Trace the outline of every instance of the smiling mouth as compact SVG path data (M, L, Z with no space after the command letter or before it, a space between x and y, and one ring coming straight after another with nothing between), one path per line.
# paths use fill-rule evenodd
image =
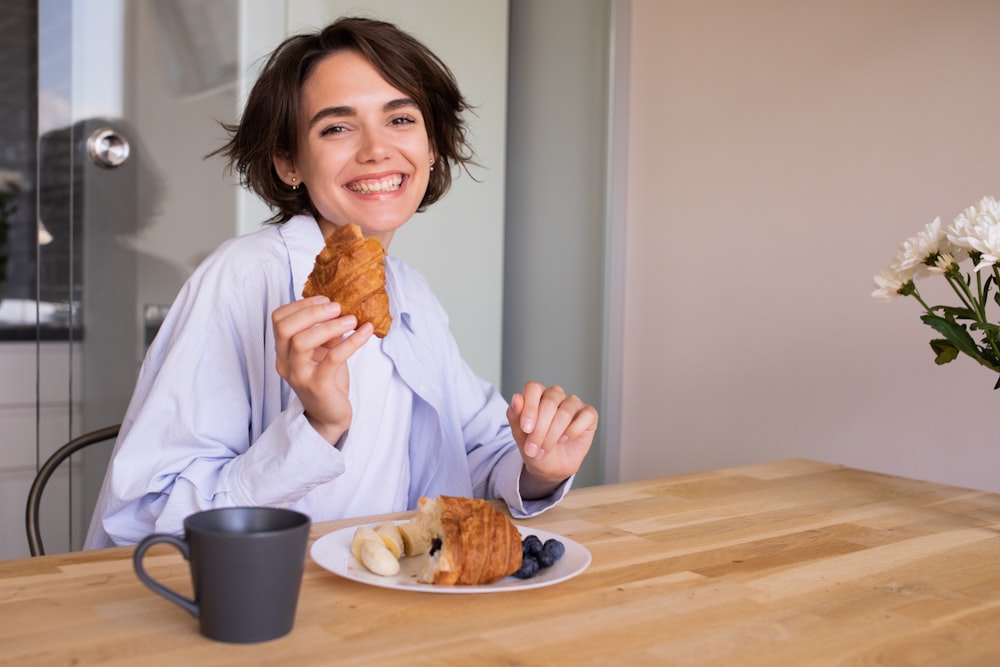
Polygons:
M403 182L404 178L401 174L396 174L379 179L357 181L347 184L346 188L351 191L360 194L367 194L393 192L399 190Z

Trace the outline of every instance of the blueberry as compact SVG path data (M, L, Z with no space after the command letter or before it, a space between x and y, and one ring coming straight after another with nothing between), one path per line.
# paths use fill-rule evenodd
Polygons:
M520 569L515 572L513 576L520 579L527 579L536 575L540 568L538 560L530 556L523 557Z
M565 545L560 541L554 538L546 541L543 545L543 552L551 556L553 562L559 560L565 553Z
M556 560L550 553L543 550L543 551L538 554L536 558L540 568L547 568L553 565Z
M537 535L527 535L522 542L522 554L535 556L543 551L543 543Z

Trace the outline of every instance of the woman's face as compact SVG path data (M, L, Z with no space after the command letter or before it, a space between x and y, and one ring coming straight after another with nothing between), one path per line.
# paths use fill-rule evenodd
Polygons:
M432 155L424 119L415 101L390 85L364 57L353 51L342 51L329 56L318 62L302 86L299 122L299 139L296 158L274 156L274 162L278 175L289 185L304 184L320 217L319 223L326 237L331 230L329 225L357 224L365 235L378 238L386 248L394 234L417 210L428 185Z

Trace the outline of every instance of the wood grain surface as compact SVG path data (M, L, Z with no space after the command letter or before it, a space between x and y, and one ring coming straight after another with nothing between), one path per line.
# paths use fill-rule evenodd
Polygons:
M760 666L896 665L1000 666L1000 495L799 460L794 460L572 491L557 508L519 524L561 533L587 546L594 559L587 572L551 587L494 595L436 595L378 588L340 578L308 560L294 631L282 639L251 645L228 645L201 638L194 618L140 584L131 567L132 547L0 562L0 665L428 665L679 665ZM145 562L152 575L183 592L190 593L188 566L174 550L152 549ZM313 538L342 527L374 519L315 524Z

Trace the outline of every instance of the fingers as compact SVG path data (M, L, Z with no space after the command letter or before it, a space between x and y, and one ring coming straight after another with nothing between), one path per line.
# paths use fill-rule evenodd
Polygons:
M343 361L367 340L367 336L344 338L344 335L357 327L357 320L352 314L340 317L341 309L338 303L329 301L326 297L319 296L293 302L280 307L272 313L272 322L275 336L276 364L279 374L288 379L312 365L327 361L334 362ZM329 352L349 340L352 341L331 357Z
M343 336L353 327L349 327L337 336L337 342L329 347L329 352L324 360L324 363L334 363L339 364L344 362L367 342L374 332L374 325L369 322L365 322L350 335L346 337Z
M274 310L271 316L280 373L283 359L287 359L292 338L297 334L319 322L335 317L340 314L339 304L332 303L325 297L313 297L286 304Z
M513 395L511 402L507 409L507 417L509 422L516 442L520 443L524 443L525 434L521 426L521 421L520 416L524 406L524 399L523 395L518 393Z
M546 387L538 383L529 383L525 386L523 395L514 395L508 413L515 439L522 444L522 451L527 458L540 460L557 445L573 442L584 436L591 436L596 429L597 410L586 404L577 395L567 395L563 389L557 385Z
M524 386L523 403L523 408L520 415L520 428L524 433L529 434L534 431L537 423L538 415L538 407L543 394L547 390L545 386L537 382L529 382ZM551 388L562 392L561 387L555 386Z
M293 337L321 323L329 321L339 317L342 309L338 303L329 301L328 298L320 296L293 302L277 308L272 314L272 323L274 328L276 341L287 344ZM353 316L345 316L345 319Z
M373 334L374 328L371 323L364 323L355 332L327 350L324 357L311 364L303 364L296 367L288 381L295 387L316 386L315 392L319 394L325 393L323 388L327 388L337 381L338 374L345 368L347 359L365 344Z
M294 322L294 318L301 320L308 316L310 311L316 313L326 311L339 313L339 304L332 302L325 296L316 296L290 302L275 309L272 313L272 323L277 328L281 322L283 326L289 326L289 322Z
M525 408L522 412L521 424L527 435L524 448L524 454L531 458L541 459L554 444L553 439L559 437L572 418L563 408L566 397L561 387L557 386L541 389L534 386L525 386ZM532 402L530 398L540 392L537 402ZM530 427L525 429L526 424Z

